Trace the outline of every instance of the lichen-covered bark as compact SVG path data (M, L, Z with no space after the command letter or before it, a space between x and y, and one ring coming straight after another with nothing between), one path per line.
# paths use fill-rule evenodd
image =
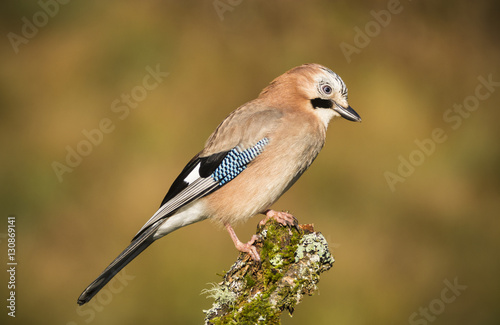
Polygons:
M245 253L240 254L237 260L223 277L223 281L209 289L202 291L216 300L211 309L206 311L205 324L280 324L280 315L286 309L291 315L296 306L305 295L312 295L317 288L320 273L331 268L334 260L329 250L327 242L321 233L315 232L312 225L302 225L287 227L280 224L271 218L263 225L258 225L257 234L260 238L256 243L261 259L261 263L256 263Z

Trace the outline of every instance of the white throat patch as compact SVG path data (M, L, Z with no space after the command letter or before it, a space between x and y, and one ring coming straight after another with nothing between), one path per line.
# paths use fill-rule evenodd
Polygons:
M327 128L329 123L333 117L337 116L341 116L339 114L332 109L330 108L318 108L314 110L315 113L318 117L323 123L325 127L325 129Z

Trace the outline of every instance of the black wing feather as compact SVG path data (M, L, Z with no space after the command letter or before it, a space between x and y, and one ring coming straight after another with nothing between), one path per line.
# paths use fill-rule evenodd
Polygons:
M163 200L160 205L160 207L177 195L189 185L185 180L185 179L193 170L200 162L200 167L199 172L201 177L205 178L210 176L216 168L220 165L221 161L225 158L229 151L224 151L205 157L199 157L199 154L194 157L184 168L177 178L175 179Z

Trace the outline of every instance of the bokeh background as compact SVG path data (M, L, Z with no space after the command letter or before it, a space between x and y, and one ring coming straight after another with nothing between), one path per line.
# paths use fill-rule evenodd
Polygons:
M327 144L311 168L273 208L292 211L302 223L311 223L326 236L336 259L334 267L320 278L319 294L305 298L291 318L284 314L282 324L498 324L500 320L499 250L500 240L500 133L499 6L497 1L236 1L72 1L67 3L3 1L0 12L0 97L1 193L0 255L4 268L7 254L7 215L17 216L17 318L7 317L7 307L1 306L1 324L200 324L212 301L199 293L230 267L237 254L227 233L207 221L182 229L157 242L126 268L120 280L83 308L75 304L80 293L128 243L139 228L153 214L176 175L202 146L210 133L229 112L254 97L274 78L294 66L309 62L319 62L337 72L348 85L350 103L364 119L361 124L336 119L329 127ZM65 165L68 147L74 149L86 139L83 132L98 128L103 119L110 119L113 127L72 170L58 178L53 168L54 161ZM122 120L111 104L141 86L148 67L168 73ZM253 235L259 216L235 229L242 240ZM415 143L429 138L441 129L440 143L428 144L426 154ZM7 271L0 275L0 289L3 305L7 298ZM476 92L480 77L493 80L489 87ZM455 106L465 103L474 111L450 112ZM447 288L446 282L459 284L455 292ZM402 159L413 163L413 167L400 167Z

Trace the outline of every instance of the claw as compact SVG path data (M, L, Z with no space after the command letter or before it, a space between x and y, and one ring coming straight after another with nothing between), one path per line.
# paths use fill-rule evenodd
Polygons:
M298 227L298 223L296 218L293 215L283 211L278 212L270 209L265 212L266 217L261 221L260 221L259 225L264 225L268 220L272 218L276 220L279 223L285 226L292 226L296 228Z
M260 256L258 252L256 247L253 244L260 238L256 235L253 235L251 239L251 240L246 243L241 242L236 235L233 229L229 224L225 224L225 226L235 246L238 251L248 253L252 259L256 262L260 262Z

